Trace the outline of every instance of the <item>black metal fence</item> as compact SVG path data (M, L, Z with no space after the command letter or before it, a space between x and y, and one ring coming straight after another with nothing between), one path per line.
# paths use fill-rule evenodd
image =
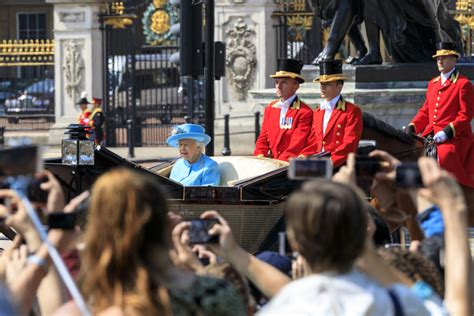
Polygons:
M54 110L55 106L54 97L55 92L53 59L54 53L54 42L50 40L2 40L0 44L0 126L4 127L6 131L25 131L48 130L54 122Z
M124 1L123 12L119 12L118 16L123 18L130 17L131 25L125 28L117 28L107 23L108 16L103 16L104 54L104 108L106 112L106 142L108 146L128 146L128 134L132 127L134 146L158 146L165 145L171 128L175 124L179 124L184 122L187 111L183 104L183 97L180 81L179 68L169 61L171 55L179 50L178 41L169 36L164 40L149 44L144 33L144 25L141 21L144 15L153 13L152 2L141 0ZM156 27L165 29L171 25L161 24ZM165 8L160 8L160 14L164 14Z
M321 20L315 15L307 0L275 0L279 5L277 10L272 14L276 23L274 26L276 33L276 46L277 58L293 58L302 60L306 64L310 64L317 56L322 49L322 43L323 33Z

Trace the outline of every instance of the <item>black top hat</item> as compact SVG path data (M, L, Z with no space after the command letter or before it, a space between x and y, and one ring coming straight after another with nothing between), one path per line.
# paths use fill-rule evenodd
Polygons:
M342 65L342 61L340 60L327 60L323 61L320 61L319 64L320 77L313 80L315 82L327 82L341 80L346 80L347 78L343 76Z
M299 82L302 83L306 80L301 76L301 71L303 66L303 62L299 60L293 59L278 59L277 64L277 71L275 74L270 76L270 77L275 78L290 78L295 79Z
M77 105L90 104L90 102L86 99L88 98L83 97L85 98L81 98L77 103Z
M431 57L436 58L442 56L454 56L458 58L460 57L460 54L455 50L455 46L454 43L450 42L440 42L436 43L436 50L437 48L436 54Z

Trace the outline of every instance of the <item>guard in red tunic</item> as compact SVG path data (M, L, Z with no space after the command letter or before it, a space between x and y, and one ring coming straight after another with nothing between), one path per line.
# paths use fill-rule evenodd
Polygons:
M97 98L93 98L92 102L93 106L92 112L90 116L89 126L91 126L91 137L95 142L96 145L103 145L104 136L105 136L104 128L105 120L105 116L101 108L102 99Z
M359 107L343 99L341 94L345 78L342 72L342 63L340 60L320 61L320 77L315 79L314 82L319 82L321 96L324 100L314 112L311 133L306 147L302 152L302 157L326 152L330 154L330 158L332 163L335 168L339 167L344 164L349 153L357 151L359 141L361 137L363 125L362 113Z
M432 57L436 59L440 75L431 80L428 85L425 102L407 128L410 133L420 134L424 137L432 134L437 146L438 161L441 167L454 174L459 183L467 186L474 187L474 138L470 124L473 115L474 93L473 87L468 78L459 73L455 66L460 54L455 51L453 43L437 43L437 53Z
M80 116L79 114L78 120L79 124L85 126L89 126L89 118L91 114L91 112L88 108L88 104L90 104L86 97L82 97L77 104L79 105L81 112Z
M271 102L265 109L261 132L257 140L254 155L262 157L268 157L288 161L289 158L299 156L305 145L310 132L312 117L312 109L297 97L296 92L299 88L300 84L304 82L301 72L303 64L301 61L292 59L280 59L278 62L278 71L270 77L275 78L275 83L276 93L279 99Z

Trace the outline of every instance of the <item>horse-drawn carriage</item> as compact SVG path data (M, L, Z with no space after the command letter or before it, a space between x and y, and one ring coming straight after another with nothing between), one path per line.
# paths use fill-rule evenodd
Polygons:
M214 209L219 211L228 221L237 240L247 251L254 252L271 248L277 239L276 232L282 228L282 218L286 197L301 183L287 178L287 162L271 159L251 157L213 157L218 162L221 173L221 182L219 186L210 187L184 186L168 178L173 162L159 162L140 165L127 160L104 148L97 148L95 154L95 166L76 166L62 165L60 158L46 160L46 168L55 174L71 197L91 187L96 178L109 169L118 166L131 168L153 175L168 194L170 210L186 217L197 217L206 210ZM423 154L425 147L422 139L410 136L364 112L364 127L362 139L376 140L378 149L386 151L403 161L414 161ZM474 208L474 189L464 188L469 207ZM367 191L373 179L369 179L364 184ZM474 216L470 216L470 224L474 225ZM474 209L469 213L474 215Z

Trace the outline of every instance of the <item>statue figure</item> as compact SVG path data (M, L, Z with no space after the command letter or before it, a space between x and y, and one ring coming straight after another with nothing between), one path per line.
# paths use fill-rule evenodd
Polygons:
M431 56L437 42L448 41L455 43L456 51L462 51L462 37L459 24L451 17L445 4L451 0L312 0L312 5L317 15L331 24L328 40L325 47L312 63L317 64L322 60L332 60L337 52L338 52L346 33L356 48L357 54L353 64L382 64L379 39L381 33L388 52L395 62L418 62L431 61ZM368 53L359 28L359 23L365 22L369 48Z

